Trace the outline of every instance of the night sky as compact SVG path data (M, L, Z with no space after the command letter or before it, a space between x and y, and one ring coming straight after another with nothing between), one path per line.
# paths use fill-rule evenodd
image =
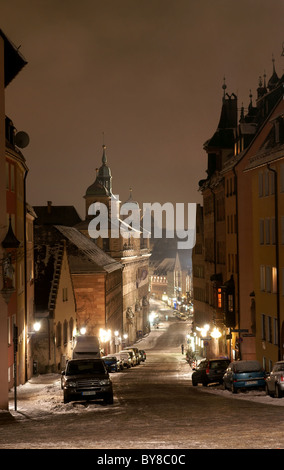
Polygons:
M259 77L266 73L268 80L272 74L272 58L274 54L276 71L281 77L284 67L284 55L282 57L284 0L40 0L0 0L0 27L28 61L27 65L6 89L6 113L13 121L18 131L23 130L29 134L31 144L23 150L29 169L27 194L30 205L45 205L49 199L55 205L73 205L84 218L84 196L86 188L95 181L96 169L101 165L102 145L106 145L107 156L113 177L113 191L123 202L129 197L129 187L133 188L133 198L141 202L202 202L197 183L206 176L207 157L202 144L214 134L219 120L223 93L222 86L225 75L228 94L235 93L238 97L238 107L248 107L250 88L255 102Z

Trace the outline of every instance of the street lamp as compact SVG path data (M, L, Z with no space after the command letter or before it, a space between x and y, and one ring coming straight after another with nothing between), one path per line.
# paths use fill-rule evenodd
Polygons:
M119 338L119 331L115 331L114 333L115 339L115 352L117 352L117 347L119 344L120 343Z
M41 323L39 322L35 322L33 326L35 332L38 332L39 331L41 327Z
M215 339L216 339L220 338L222 334L221 333L217 327L214 327L214 328L211 333L211 336Z
M100 340L102 343L106 343L110 341L111 339L111 331L110 329L106 330L105 331L102 327L99 331L99 336Z

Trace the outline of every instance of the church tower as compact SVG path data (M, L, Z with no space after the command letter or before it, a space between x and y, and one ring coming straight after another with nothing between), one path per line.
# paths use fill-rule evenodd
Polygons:
M88 210L90 205L96 202L100 202L105 204L109 209L112 195L112 178L111 171L107 163L106 150L106 146L103 144L102 166L97 170L96 181L87 188L86 193L84 197L86 202L85 209L86 207L86 219L89 218L88 214Z

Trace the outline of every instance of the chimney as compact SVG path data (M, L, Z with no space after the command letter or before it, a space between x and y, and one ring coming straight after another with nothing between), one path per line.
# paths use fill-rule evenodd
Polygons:
M51 212L52 201L47 201L47 211L49 215Z

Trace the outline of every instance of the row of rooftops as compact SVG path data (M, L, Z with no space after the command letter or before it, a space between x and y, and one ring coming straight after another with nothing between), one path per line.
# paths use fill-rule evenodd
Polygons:
M263 81L260 79L257 93L256 106L252 105L252 95L250 91L250 101L246 114L242 105L239 121L238 116L237 96L234 94L229 95L226 91L226 84L222 85L224 91L220 119L216 130L212 137L203 144L208 156L207 178L200 181L198 186L201 190L215 182L222 177L223 172L231 168L240 161L259 130L263 124L278 104L283 100L284 90L284 74L279 78L275 69L274 58L273 60L273 73L266 86L266 76ZM274 147L275 143L271 132L270 139L266 139L266 146L265 153L269 152L269 145ZM221 148L227 152L226 156L221 158L217 156ZM240 142L242 138L242 147L236 152L236 147Z

